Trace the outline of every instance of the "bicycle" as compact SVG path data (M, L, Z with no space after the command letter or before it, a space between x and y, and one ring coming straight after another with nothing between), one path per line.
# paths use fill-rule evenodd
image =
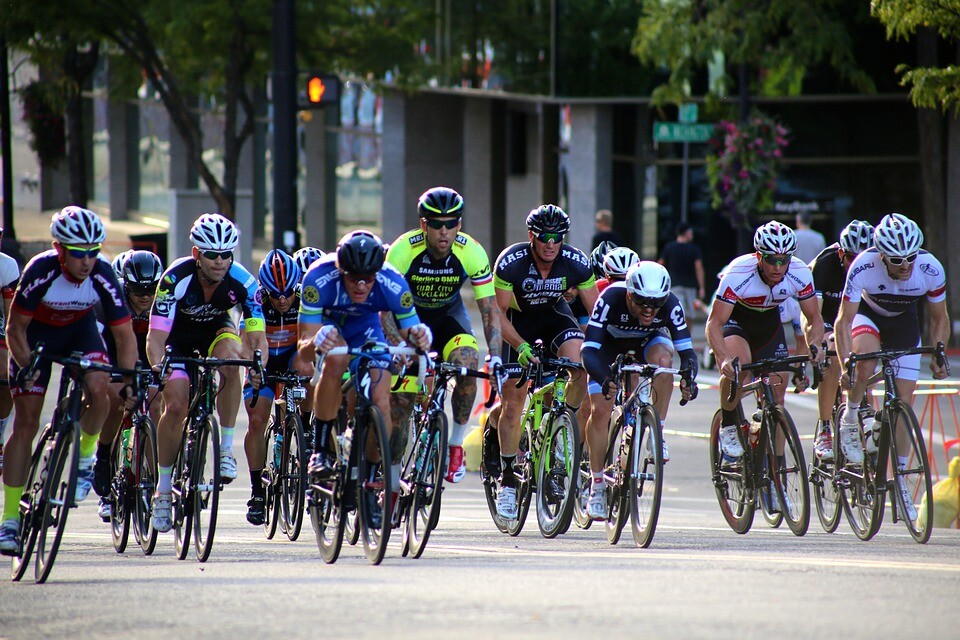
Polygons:
M20 519L19 552L12 560L12 581L19 581L26 572L36 547L35 580L39 585L47 580L54 564L63 536L70 509L77 507L75 496L78 473L80 437L79 420L83 410L83 376L93 371L134 375L134 371L94 362L77 353L66 356L57 356L45 353L43 344L38 344L31 354L31 361L25 370L29 379L42 359L62 366L57 401L51 421L43 429L32 454L30 466L19 506Z
M309 477L308 506L321 557L328 565L336 562L342 547L346 520L350 511L355 508L359 511L358 525L366 558L375 566L382 561L391 531L392 484L390 474L390 448L382 414L370 397L372 385L370 364L378 357L388 355L419 356L418 389L422 384L427 368L426 357L410 347L394 347L371 341L360 347L334 347L326 355L349 355L358 358L356 371L343 385L344 403L350 390L355 391L357 405L345 421L336 420L328 445L333 450L334 462L329 477ZM310 385L319 383L324 355L318 353L315 373ZM388 371L379 368L380 375L389 375Z
M629 515L634 542L639 548L647 548L654 538L661 503L664 466L660 417L650 399L654 377L662 374L679 375L693 390L691 397L696 398L696 388L689 369L679 370L646 363L634 363L632 353L618 356L611 368L613 377L619 384L615 399L603 478L607 488L607 515L605 526L609 543L617 545ZM632 376L638 376L632 392L626 392ZM589 473L580 482L587 483L590 479ZM686 405L687 401L681 398L680 405Z
M838 527L842 511L841 500L834 478L835 462L835 457L828 460L820 459L813 450L809 473L809 478L813 495L813 502L816 509L821 526L826 533L833 533ZM842 389L838 386L831 414L831 424L836 424L843 411L844 402ZM814 367L814 389L822 377L822 369L826 369L829 365L829 358L837 356L836 351L826 349L824 342L825 355L826 359L822 367ZM866 396L862 402L867 402Z
M527 364L516 386L520 388L529 383L527 405L521 415L522 431L514 468L517 485L518 518L514 521L504 521L497 515L498 477L500 473L500 451L496 434L488 419L483 437L481 475L489 511L498 530L516 537L523 529L533 495L537 494L536 509L539 530L544 537L552 538L567 531L571 521L580 466L581 444L576 416L565 406L566 390L572 370L582 370L582 365L567 358L544 358L543 344L538 339L532 349L539 362Z
M156 428L150 414L149 388L155 381L153 372L149 369L137 372L137 399L134 411L125 413L122 427L118 430L111 447L111 475L110 492L107 498L111 506L110 522L113 545L118 554L126 550L130 527L133 526L134 536L144 555L151 555L155 549L158 533L152 526L151 517L152 513L151 500L157 484L157 443Z
M751 527L758 499L764 509L774 516L778 511L796 536L805 535L809 525L809 495L807 471L800 440L791 416L783 406L775 402L771 377L776 371L799 372L790 366L807 362L810 358L806 355L766 359L741 366L737 357L733 360L734 376L728 400L733 403L739 389L754 393L758 405L751 423L745 420L742 406L737 405L738 437L745 453L738 459L729 459L724 456L720 444L721 410L715 412L710 431L710 450L711 476L721 511L730 528L738 534L746 534ZM740 371L755 371L758 377L744 385L740 385ZM771 503L776 496L778 508ZM782 453L776 452L782 446Z
M189 357L172 355L172 348L168 347L161 363L159 377L162 389L171 365L184 363L190 382L191 396L172 473L174 537L177 559L184 560L189 552L191 531L198 562L206 562L212 550L217 520L217 514L222 482L219 474L220 464L220 440L218 420L215 416L215 402L218 391L217 371L220 366L245 366L262 376L261 353L255 350L253 359L223 359L211 357ZM255 388L251 406L255 406L260 390Z
M428 374L434 377L432 392L424 401L415 405L413 415L414 430L411 449L402 468L395 518L397 525L403 527L402 556L406 557L408 553L418 559L423 553L431 532L436 526L439 518L446 462L448 420L444 410L448 384L454 377L494 378L495 382L485 403L486 408L492 407L496 398L500 378L495 374L478 371L444 362L438 362Z
M868 386L883 379L884 389L882 407L876 414L873 434L864 434L861 443L866 445L863 464L846 461L841 447L835 447L836 468L834 482L840 493L843 509L854 533L861 540L870 540L879 530L882 523L887 491L892 491L891 512L893 521L903 520L912 538L920 544L926 543L931 536L933 516L932 483L923 436L912 407L900 398L896 385L896 359L901 356L931 353L942 367L947 364L943 342L934 347L922 347L851 354L847 360L851 387L855 378L855 363L866 360L880 360L881 370L870 377ZM839 423L834 428L835 442L839 442ZM904 449L898 442L898 437L907 442ZM907 461L901 469L899 461ZM920 508L926 510L921 519Z
M267 374L265 384L282 385L284 390L276 397L273 411L264 434L266 443L267 458L261 479L266 495L264 529L267 539L273 539L278 526L291 542L297 540L302 528L306 491L307 442L299 408L300 403L306 398L307 389L304 385L310 380L310 376L300 376L293 372Z

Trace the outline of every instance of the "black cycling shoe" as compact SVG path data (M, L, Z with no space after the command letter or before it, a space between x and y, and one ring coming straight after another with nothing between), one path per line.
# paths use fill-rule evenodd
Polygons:
M265 507L265 497L260 495L253 495L247 504L248 508L246 519L251 525L258 526L263 524L266 516Z
M335 476L335 461L334 456L326 452L320 451L313 454L310 459L308 465L308 472L312 477L319 478L329 478Z
M97 456L94 466L94 481L93 486L94 490L98 496L105 497L110 495L111 476L110 459L105 456L102 458Z

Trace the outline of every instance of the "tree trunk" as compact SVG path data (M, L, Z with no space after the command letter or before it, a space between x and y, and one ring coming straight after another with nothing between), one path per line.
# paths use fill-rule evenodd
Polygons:
M936 109L918 109L917 114L919 151L921 168L922 212L925 241L925 249L943 260L947 254L947 235L943 231L946 227L945 189L944 126L944 118ZM937 67L937 36L931 29L920 29L917 35L917 47L918 65L924 67Z
M86 160L84 152L84 132L82 91L87 84L96 66L99 45L94 44L89 51L81 52L78 47L73 47L67 52L62 66L64 74L71 82L65 109L66 147L70 187L70 203L86 208L89 199L86 176Z

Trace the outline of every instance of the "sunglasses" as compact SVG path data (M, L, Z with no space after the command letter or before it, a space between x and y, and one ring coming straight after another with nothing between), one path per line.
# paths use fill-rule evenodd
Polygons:
M272 292L268 294L269 298L276 300L281 301L289 299L293 297L296 292L292 290L288 292L280 294Z
M667 297L656 298L636 295L637 294L630 294L631 299L638 307L654 310L661 308L667 300Z
M233 251L222 251L220 252L216 251L208 250L206 251L202 251L201 255L205 258L212 261L218 258L225 260L231 260L233 257Z
M762 260L772 266L782 266L790 263L792 255L788 254L762 254Z
M88 248L69 245L62 245L71 257L78 259L91 258L96 257L100 252L102 246L100 243Z
M886 260L890 265L895 266L900 266L904 264L904 263L911 264L917 259L918 255L917 253L904 257L896 257L886 256Z
M545 243L552 242L556 244L562 243L565 234L557 233L545 232L536 235L536 237L540 242Z
M144 286L127 285L128 293L132 296L151 296L155 295L155 288L148 286L144 287Z
M432 229L438 230L444 228L451 230L455 229L460 224L461 220L458 218L444 221L435 219L425 219L426 225Z
M363 283L367 285L372 285L376 278L376 274L372 274L361 276L343 272L343 277L348 281L355 285L358 284Z

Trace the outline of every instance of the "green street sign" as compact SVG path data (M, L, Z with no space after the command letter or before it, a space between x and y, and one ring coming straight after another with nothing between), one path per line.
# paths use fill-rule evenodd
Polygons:
M712 136L714 132L714 123L687 123L655 121L653 127L653 136L654 142L691 142L700 143L707 142Z

